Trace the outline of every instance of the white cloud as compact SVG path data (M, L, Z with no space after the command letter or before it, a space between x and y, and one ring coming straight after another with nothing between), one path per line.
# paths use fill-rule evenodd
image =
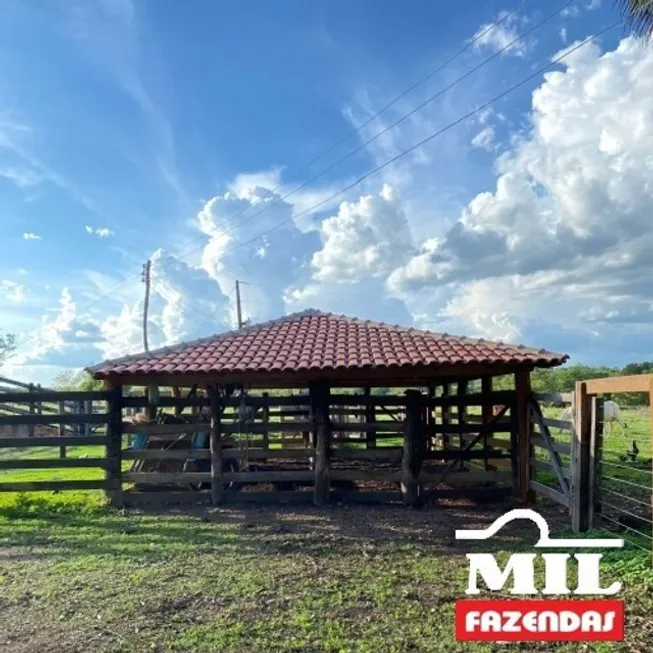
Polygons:
M392 188L385 185L378 195L364 195L356 202L343 202L337 215L324 219L320 228L323 245L312 257L315 279L323 281L354 282L364 278L373 278L386 275L412 251L412 241L406 217L401 204Z
M41 236L38 235L32 232L24 232L22 236L24 240L42 240Z
M43 178L41 174L34 170L26 167L13 167L5 166L0 168L0 176L12 182L20 188L25 188L36 185L41 182Z
M0 297L4 297L13 302L20 302L24 300L26 292L25 286L10 280L0 280Z
M474 35L473 39L477 39L474 45L475 49L486 49L495 52L507 48L502 54L520 57L524 57L532 47L535 42L531 39L521 39L510 45L514 41L519 37L519 33L517 29L518 17L514 14L501 22L505 17L507 12L504 11L499 14L495 22L482 25Z
M496 148L495 137L495 130L493 126L488 126L475 135L471 142L474 147L486 150L487 151L492 151Z
M600 323L625 322L650 327L653 322L653 288L650 281L650 252L653 247L653 158L653 125L648 117L653 96L653 52L635 39L624 39L616 50L602 55L596 46L587 46L566 59L565 70L547 73L543 84L534 92L530 132L515 140L516 145L496 160L498 177L495 191L479 193L463 210L457 222L443 238L427 240L416 255L393 271L388 280L389 291L406 300L414 315L419 313L490 336L502 330L516 336L527 323L550 322L582 330L587 320Z
M107 227L94 227L89 225L85 225L85 230L88 234L96 236L103 239L116 235L113 231Z
M559 31L559 36L563 43L567 43L568 36L566 27L562 27Z

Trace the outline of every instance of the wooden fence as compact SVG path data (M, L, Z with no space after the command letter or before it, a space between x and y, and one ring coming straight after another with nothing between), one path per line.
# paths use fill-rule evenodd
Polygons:
M0 416L23 416L40 416L41 420L26 422L15 421L11 427L21 426L24 435L33 436L38 431L51 431L53 435L59 424L51 417L62 414L73 414L77 415L94 414L93 400L89 399L66 400L58 399L52 402L37 400L36 396L43 392L58 393L56 397L60 396L59 392L42 386L40 384L26 383L0 376ZM82 421L63 425L63 430L67 433L73 435L91 435L94 429L92 421ZM62 449L64 457L66 449Z
M600 378L578 382L574 393L534 395L532 406L533 432L531 438L531 475L530 486L532 491L569 508L573 531L580 532L593 528L616 530L631 536L634 544L639 546L642 541L653 545L653 468L650 455L638 457L636 441L631 452L619 454L605 446L606 426L610 421L606 416L604 396L626 392L645 392L649 394L650 441L653 442L653 375ZM571 420L547 419L542 416L540 403L572 408ZM627 442L627 438L620 438L620 442Z
M61 467L102 467L104 480L78 481L0 482L0 491L50 490L96 488L105 490L114 505L136 505L140 503L209 500L216 504L228 502L304 501L320 504L330 500L395 501L411 505L447 497L497 498L514 492L516 423L513 392L467 393L451 384L430 395L413 390L401 396L330 394L329 389L319 388L310 395L225 397L215 394L188 397L160 396L154 407L145 396L122 396L120 389L91 393L41 391L29 393L28 402L92 401L96 411L92 415L52 414L46 419L62 428L86 420L99 430L96 435L72 435L62 429L58 436L20 436L0 438L0 447L22 448L104 445L104 455L81 459L15 457L1 461L0 469L53 469ZM0 416L0 426L40 423L40 415ZM135 409L159 417L146 423L127 419ZM12 394L0 396L0 406L18 399ZM491 409L495 404L502 407L496 416Z
M0 426L3 430L0 440L0 470L49 470L78 468L83 469L97 468L106 471L102 480L92 479L20 481L4 481L0 475L0 492L57 491L66 490L113 489L117 486L113 471L118 461L111 453L111 439L107 427L109 412L105 407L112 396L111 392L84 392L41 390L34 389L27 392L0 392ZM78 414L61 410L57 412L48 411L46 416L43 409L47 406L63 406L67 402L81 402L98 402L101 411L90 414ZM102 454L81 458L66 458L66 448L90 445L103 445ZM81 434L72 427L87 424L100 429L97 434ZM48 433L25 434L25 428L45 426L50 431L54 425L55 429ZM21 406L21 412L17 413L6 410L8 406ZM15 454L11 456L2 455L3 451ZM35 406L41 407L41 412L30 407Z

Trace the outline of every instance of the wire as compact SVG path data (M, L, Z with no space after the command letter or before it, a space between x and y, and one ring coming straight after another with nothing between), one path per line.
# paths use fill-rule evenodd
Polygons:
M600 491L602 493L608 493L620 499L622 499L636 503L645 507L649 510L653 509L650 502L646 502L624 494L617 492L606 487L601 486Z
M528 35L559 14L574 2L570 0L554 12L524 32L502 47L482 62L468 71L453 82L438 91L408 113L367 140L357 147L290 191L269 203L261 210L243 220L231 225L231 228L225 231L218 231L222 235L227 235L239 227L249 222L277 206L296 193L313 183L356 154L362 151L371 143L406 120L410 117L447 92L498 57L503 54ZM214 226L213 231L217 231L228 225L252 207L251 203L241 211L237 212L228 219ZM202 234L188 243L187 246L208 236L206 234ZM275 193L282 185L278 186L270 192ZM472 44L482 37L480 34ZM194 249L189 253L194 253L198 249Z
M215 329L215 327L212 323L212 318L208 315L200 310L196 307L187 303L184 297L178 292L162 281L160 277L156 276L151 277L156 281L159 286L176 295L175 304L185 306L188 311L193 311L202 321L202 323L199 322L198 318L180 309L183 314L190 319L203 326L211 329Z
M223 251L223 255L244 247L271 233L288 222L311 212L330 201L355 187L367 179L456 126L475 116L549 69L592 41L618 26L623 21L619 20L593 35L587 38L523 79L478 107L419 141L409 148L392 157L383 163L369 171L355 181L310 207L281 221L272 227L252 238ZM202 248L204 243L187 254L187 256Z

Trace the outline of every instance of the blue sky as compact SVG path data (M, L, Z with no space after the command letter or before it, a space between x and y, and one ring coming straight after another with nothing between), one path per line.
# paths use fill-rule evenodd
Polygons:
M550 61L553 56L618 19L611 2L471 2L460 5L425 1L314 2L123 0L24 2L4 0L0 36L0 203L4 237L0 245L0 329L17 334L20 348L3 373L47 383L58 371L141 350L142 262L153 258L152 342L162 345L230 328L234 319L233 281L242 279L246 314L255 322L308 306L436 330L521 342L570 353L573 360L617 365L651 356L649 321L653 296L645 271L645 242L653 235L643 219L652 204L646 144L653 134L638 118L649 112L651 87L642 78L652 54L616 28L517 90L342 194L336 194L372 169L479 106ZM467 44L468 50L351 136L353 130ZM365 142L494 54L491 61L373 142ZM528 30L533 30L503 53L499 49ZM606 78L614 85L610 93L600 85ZM349 134L346 141L314 160Z

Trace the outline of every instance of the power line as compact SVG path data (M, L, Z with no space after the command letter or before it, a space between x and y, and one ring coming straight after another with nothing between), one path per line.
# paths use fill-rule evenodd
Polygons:
M233 224L229 230L220 233L224 235L231 233L238 227L251 221L275 207L296 193L310 185L341 164L363 150L370 144L397 126L501 55L505 53L517 43L555 17L572 4L574 0L569 0L554 12L518 36L495 52L482 62L433 95L402 117L367 140L357 147L290 191L266 205L263 209L250 216L246 219ZM447 62L450 62L476 43L488 32L497 27L525 3L524 2L478 35L466 46ZM214 226L213 231L217 231L233 222L237 218L252 208L251 204L236 212L227 219ZM419 85L419 82L387 105L367 122L360 126L341 142L348 140L351 135L357 132L397 101ZM197 247L181 257L181 251L190 245L206 237L205 233L190 241L178 252L177 256L182 258L195 252ZM443 68L446 64L439 68L421 81L425 81ZM270 192L274 193L283 185L280 184Z
M306 164L303 168L307 168L345 142L395 104L401 99L426 82L471 48L490 32L496 29L530 1L524 0L477 35L468 43L422 78L403 91L368 119ZM112 295L127 282L138 278L139 271L124 277L119 283L95 298L92 302L80 310L87 311L102 300ZM341 160L284 196L277 201L280 202L326 173L345 159ZM178 258L183 258L195 252L197 248L181 256L182 252L200 239L204 238L206 234L202 234L177 250L175 254ZM226 221L215 227L216 230L238 217L250 209L252 205L248 205L242 210L237 212ZM274 193L282 187L281 183L271 191ZM344 159L348 158L354 154L350 153ZM261 212L252 216L257 217Z
M271 233L288 222L312 212L316 209L350 190L377 173L446 132L485 110L514 91L523 86L589 43L619 25L622 21L618 20L602 30L582 41L545 65L478 107L419 141L409 148L392 157L363 175L355 181L305 210L281 221L272 227L252 238L223 251L223 255L244 247ZM187 256L202 248L203 244L184 255Z
M193 305L187 303L185 298L179 292L172 288L159 277L155 275L153 278L155 282L155 290L157 289L157 285L176 295L175 304L183 315L201 326L211 329L215 329L215 325L212 324L212 318ZM189 311L193 311L194 315L189 314ZM182 306L186 308L186 311L182 310Z

